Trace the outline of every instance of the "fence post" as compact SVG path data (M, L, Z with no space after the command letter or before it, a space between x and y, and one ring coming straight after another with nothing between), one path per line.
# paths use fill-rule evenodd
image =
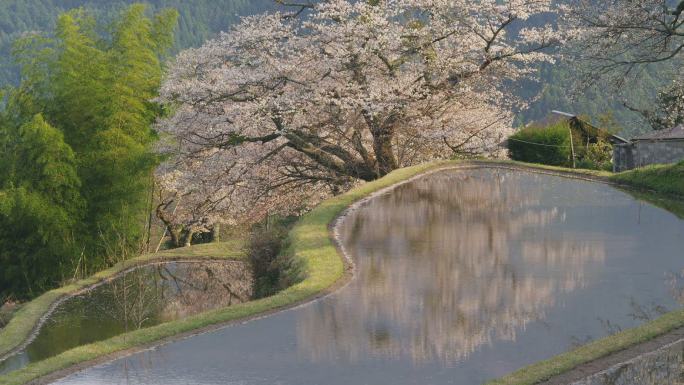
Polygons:
M575 154L573 140L572 130L569 124L568 126L570 137L571 152L573 168L576 168Z

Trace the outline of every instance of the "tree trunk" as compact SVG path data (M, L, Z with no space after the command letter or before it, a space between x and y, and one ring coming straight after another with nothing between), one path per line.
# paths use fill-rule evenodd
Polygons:
M381 177L398 168L398 164L394 154L392 141L394 133L394 125L397 121L399 116L395 114L391 114L383 119L380 119L366 110L362 110L362 114L370 131L373 138L373 149L377 165L377 176Z
M394 154L392 141L394 132L393 128L384 127L380 127L372 131L373 139L373 146L378 166L379 176L381 177L398 168L398 165Z
M307 140L320 141L320 138L308 138L304 139L293 133L283 136L288 139L288 146L302 153L320 165L338 174L368 181L376 180L378 176L373 170L368 168L367 164L361 159L355 158L341 147L328 144L321 144L317 143L313 144Z
M220 225L219 223L215 223L212 227L211 234L211 241L214 242L220 242Z
M168 231L171 238L171 242L174 248L180 247L180 245L181 239L180 241L181 232L180 230L176 230L171 227L173 226L168 226Z
M186 247L191 246L192 240L192 238L195 232L192 228L190 228L185 230L182 239L183 246Z

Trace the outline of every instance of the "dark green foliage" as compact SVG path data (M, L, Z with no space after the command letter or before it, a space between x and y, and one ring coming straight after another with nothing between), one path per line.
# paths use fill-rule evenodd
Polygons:
M0 158L0 180L3 197L0 210L0 294L22 298L33 295L73 275L75 270L92 271L108 265L110 253L119 254L140 244L148 212L152 172L158 162L151 148L156 138L151 126L161 109L151 101L156 96L162 75L162 59L168 51L177 14L174 10L164 10L149 18L144 5L132 5L123 11L106 34L100 33L96 19L80 8L59 16L54 34L30 34L17 41L14 53L22 67L22 82L18 89L10 93L0 120L0 145L5 150Z
M302 275L303 267L292 256L287 250L287 234L292 224L291 220L280 220L273 224L258 224L252 230L246 248L246 253L251 266L255 282L254 289L254 298L260 298L272 295L303 279Z
M613 150L612 146L608 141L600 140L596 143L589 144L580 152L583 156L577 164L578 168L602 170L605 171L612 171L612 156Z
M45 122L41 115L36 115L33 119L14 130L9 130L4 139L4 151L0 163L3 167L2 184L0 188L0 294L12 293L20 297L33 295L53 285L62 278L61 274L71 267L71 259L77 251L74 235L78 228L84 206L79 191L81 184L76 171L76 161L74 153L64 141L62 133Z
M30 31L49 31L55 29L59 15L72 9L82 7L92 13L100 26L105 26L110 21L117 18L121 11L133 3L142 2L134 0L1 0L0 5L0 84L17 84L19 79L18 66L12 61L10 53L13 42L24 33ZM148 14L167 8L178 9L180 16L177 31L169 40L173 42L175 51L193 46L197 46L220 31L225 31L238 19L237 15L260 12L273 7L274 3L270 0L148 0L143 2L149 5Z
M529 107L517 114L516 120L518 125L523 125L543 118L553 110L559 110L575 114L580 114L589 117L592 122L597 123L608 110L613 112L621 128L620 134L627 137L650 130L649 124L639 113L632 111L624 105L625 101L631 107L648 110L655 108L656 95L661 88L670 82L674 75L671 64L665 63L648 66L638 73L638 81L629 87L623 87L618 93L612 85L598 84L584 89L576 90L576 84L580 79L580 75L576 67L582 63L573 62L567 63L561 61L555 64L542 64L538 71L539 82L524 82L518 94L525 100L530 101Z
M520 129L513 135L509 138L508 143L509 154L512 159L525 162L561 166L567 166L572 164L570 143L569 128L567 124L560 123L549 127L528 127Z
M612 171L612 146L608 141L611 131L617 131L616 126L610 115L603 114L596 119L602 123L602 127L608 127L609 130L598 128L586 123L587 117L566 119L550 122L547 127L536 124L520 129L508 139L508 144L509 153L512 159L525 162L578 168ZM569 138L572 132L572 146ZM573 164L573 154L575 162Z

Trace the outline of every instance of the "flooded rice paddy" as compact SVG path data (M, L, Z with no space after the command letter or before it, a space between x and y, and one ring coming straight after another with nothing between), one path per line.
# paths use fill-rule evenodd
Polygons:
M33 340L20 352L0 362L0 375L61 353L74 347L105 339L130 331L185 317L212 309L250 300L252 287L251 274L245 263L235 261L219 262L176 262L153 264L138 268L82 294L71 297L62 302L46 320Z
M518 171L483 169L466 171L443 171L412 181L373 199L342 221L341 241L356 263L354 280L335 294L305 306L160 346L62 378L59 384L293 384L301 385L384 384L479 384L587 342L633 326L681 306L684 239L684 222L669 212L637 200L607 185Z

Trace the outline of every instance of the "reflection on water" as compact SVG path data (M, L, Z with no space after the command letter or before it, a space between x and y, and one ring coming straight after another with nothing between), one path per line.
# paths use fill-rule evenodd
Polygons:
M252 290L251 275L245 263L236 261L217 262L178 262L154 264L139 268L83 294L69 298L52 313L40 330L38 335L24 350L0 363L0 374L15 370L29 364L58 354L74 347L101 340L129 331L181 318L219 307L223 307L249 300Z
M172 343L75 374L57 382L63 385L168 384L313 385L383 384L404 385L476 385L573 348L573 344L603 337L616 329L636 326L661 309L675 309L679 284L672 274L684 269L684 222L666 211L638 201L607 185L515 171L483 169L439 172L404 185L373 199L343 221L342 242L356 263L355 277L348 285L332 295L308 305Z
M626 363L611 368L605 371L589 377L583 380L574 383L571 385L666 385L684 385L684 341L680 341L654 352L644 355Z
M530 175L503 172L489 174L485 178L462 174L442 173L418 182L404 185L355 212L344 223L344 246L358 263L354 290L347 290L322 309L303 311L299 325L300 347L314 359L333 359L341 354L353 359L365 353L393 356L408 354L416 361L440 360L448 363L461 360L483 345L490 345L493 340L515 341L517 333L531 321L544 319L546 309L554 305L559 294L569 292L585 285L588 267L599 268L606 256L602 239L574 238L550 229L551 224L562 226L566 219L565 208L540 204L541 189L538 184L529 184Z

